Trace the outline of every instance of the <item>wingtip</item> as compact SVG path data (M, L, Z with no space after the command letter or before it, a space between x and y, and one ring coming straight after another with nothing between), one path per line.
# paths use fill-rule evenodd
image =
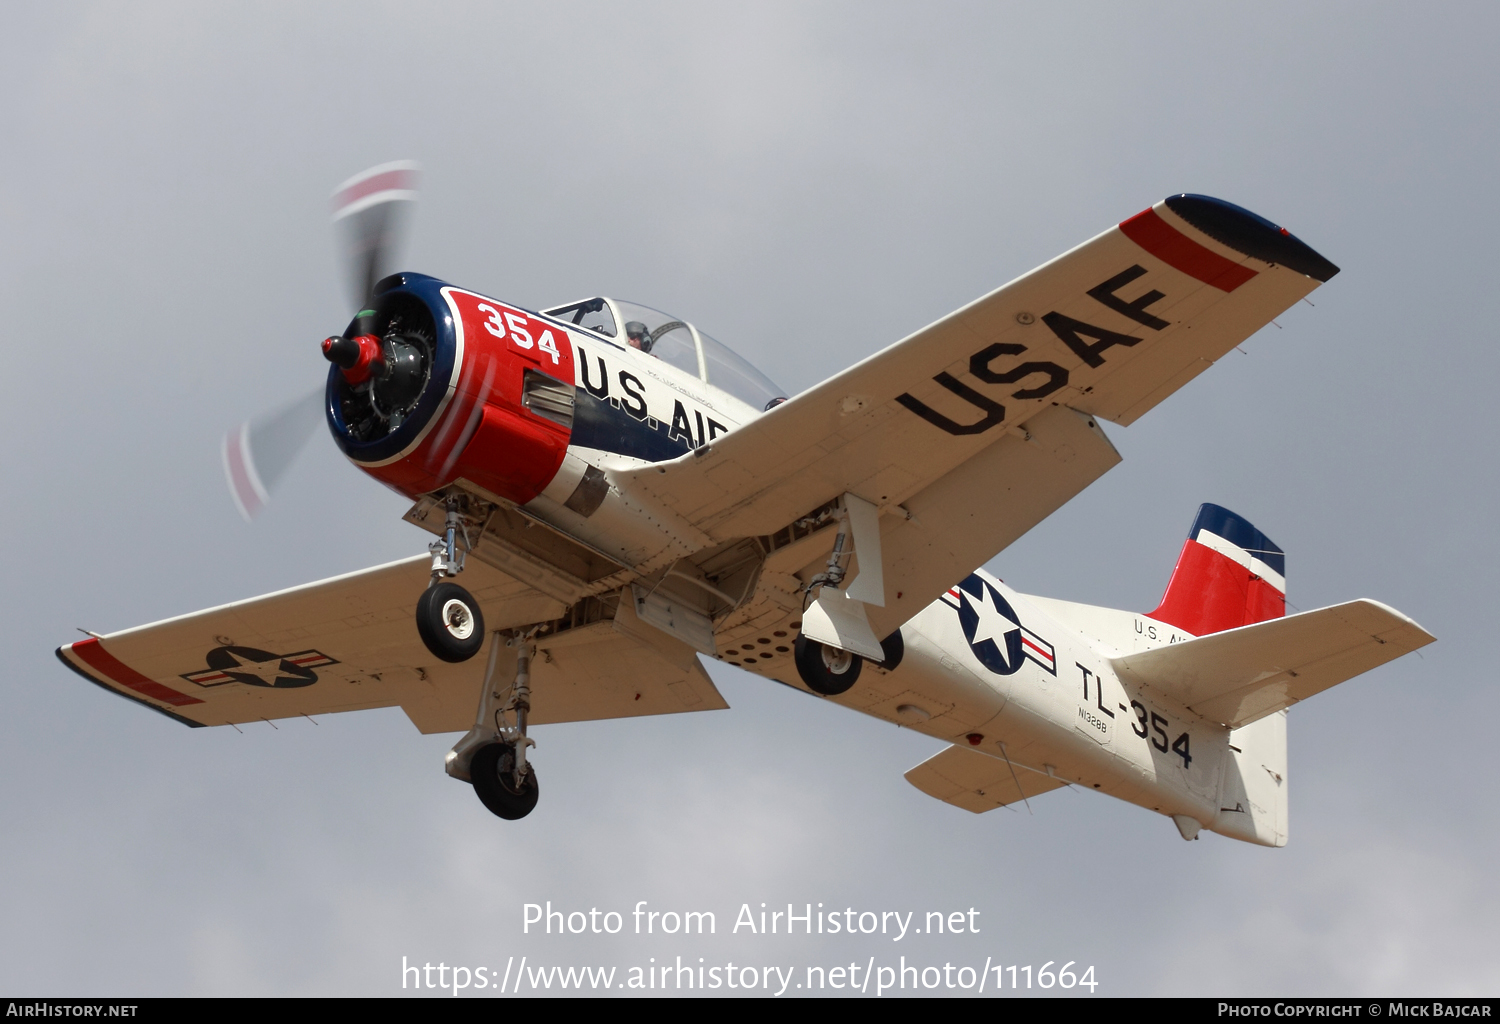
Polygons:
M1411 645L1410 650L1415 650L1435 642L1438 639L1414 619L1397 609L1379 600L1370 598L1361 598L1352 603L1370 606L1389 616L1398 620L1401 624L1425 639Z
M78 676L110 693L156 712L180 724L193 728L204 728L205 724L175 713L141 697L110 685L93 675L84 667L70 657L68 652L79 643L98 641L92 637L87 641L77 641L58 647L54 653L59 661Z
M1163 200L1172 212L1209 237L1247 256L1288 268L1323 284L1340 272L1340 268L1284 228L1245 208L1213 197L1180 192Z

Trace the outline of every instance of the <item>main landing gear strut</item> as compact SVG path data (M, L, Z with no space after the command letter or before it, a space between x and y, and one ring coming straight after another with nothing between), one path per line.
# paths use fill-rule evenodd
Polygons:
M416 623L423 642L434 656L451 663L465 662L478 653L483 644L485 633L480 605L466 589L455 583L441 581L462 572L467 553L472 547L465 522L459 511L459 499L449 497L446 503L445 535L428 545L432 560L431 577L428 587L419 599L416 608ZM463 551L457 549L460 537L463 542Z
M471 783L481 802L496 816L510 820L523 818L535 807L539 794L536 773L526 755L535 742L527 737L527 722L530 709L530 666L535 654L534 630L512 632L509 636L496 632L493 637L474 727L448 752L445 770L452 776ZM502 644L515 652L515 673L513 683L501 689L494 678Z

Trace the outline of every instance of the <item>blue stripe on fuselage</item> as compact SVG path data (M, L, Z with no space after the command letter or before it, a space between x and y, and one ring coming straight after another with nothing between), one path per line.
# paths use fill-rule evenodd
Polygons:
M614 453L653 462L668 461L679 457L692 449L692 441L679 435L669 436L670 423L657 420L655 428L651 427L652 419L637 419L607 399L600 399L581 387L576 394L571 444Z

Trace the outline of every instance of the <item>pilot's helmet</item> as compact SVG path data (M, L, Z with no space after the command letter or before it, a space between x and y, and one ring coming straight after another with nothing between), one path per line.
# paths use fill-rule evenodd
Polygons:
M625 324L625 332L630 346L648 352L651 344L649 330L645 324L639 321L630 321Z

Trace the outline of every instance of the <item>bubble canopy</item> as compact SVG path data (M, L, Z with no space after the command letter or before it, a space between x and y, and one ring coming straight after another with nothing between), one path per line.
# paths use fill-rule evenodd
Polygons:
M699 330L692 324L665 312L632 302L597 297L545 310L545 314L565 321L645 352L710 384L758 410L764 410L785 396L785 391L727 346Z

